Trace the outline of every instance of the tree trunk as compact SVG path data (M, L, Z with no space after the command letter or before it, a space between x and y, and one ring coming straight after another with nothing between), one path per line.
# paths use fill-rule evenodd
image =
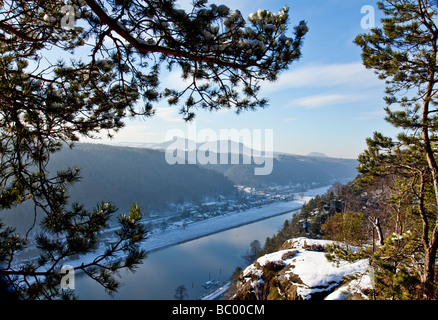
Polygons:
M433 231L429 241L427 241L428 235L428 228L423 229L423 243L425 254L425 260L423 282L424 293L427 299L433 299L434 275L434 270L436 254L438 246L438 220L437 220ZM422 124L422 136L424 144L424 147L428 164L432 177L436 203L438 206L438 167L432 147L429 135L429 120L428 118L430 98L432 94L433 84L434 82L431 74L427 91L423 105Z
M438 219L429 241L428 240L428 227L424 228L424 226L427 226L427 221L423 221L423 241L425 255L424 259L424 274L422 278L424 293L426 299L433 299L434 275L434 271L437 248L438 248ZM422 132L427 160L432 176L436 203L438 206L438 168L431 145L428 130L428 126L426 125L427 117L423 119L423 125ZM427 113L429 103L426 101L424 105L428 107L423 109L423 115L425 114L424 109Z
M429 241L428 241L428 228L423 228L423 243L425 255L423 283L424 293L427 299L433 299L434 275L434 270L436 254L438 246L438 220L437 220L433 231ZM428 121L429 99L427 98L423 105L423 119L422 136L424 143L424 147L428 164L432 177L436 203L438 206L438 167L431 144L428 129ZM427 227L427 220L426 225Z
M424 264L424 273L422 278L422 282L424 298L427 300L432 300L435 298L434 287L435 268L436 248L433 248L429 249L425 257Z
M381 225L380 220L378 217L374 218L373 217L369 217L369 219L373 226L376 231L378 238L378 245L380 245L380 246L384 244L384 240Z

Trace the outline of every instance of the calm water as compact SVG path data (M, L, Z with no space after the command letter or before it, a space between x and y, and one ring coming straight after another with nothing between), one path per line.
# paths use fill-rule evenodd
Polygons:
M290 219L295 212L286 214L240 227L181 244L158 251L150 253L142 265L133 273L123 270L121 274L121 281L123 285L115 295L113 299L170 300L174 299L175 289L182 284L186 287L189 299L196 299L210 290L203 289L202 284L210 279L215 279L221 281L227 281L237 266L246 267L243 257L249 249L250 242L257 240L263 245L267 236L271 236L283 226L285 220ZM89 278L82 275L77 275L75 283L75 290L80 299L112 299L105 292L102 287Z

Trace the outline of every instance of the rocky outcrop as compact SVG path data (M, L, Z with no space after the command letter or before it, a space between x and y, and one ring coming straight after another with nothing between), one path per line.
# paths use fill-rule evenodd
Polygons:
M368 263L365 259L354 263L345 263L337 266L327 260L325 247L331 241L300 238L285 241L280 251L266 255L258 259L241 273L237 285L237 291L233 299L238 300L298 300L321 299L340 299L359 298L366 299L366 291L372 286L368 272ZM358 278L347 283L343 277L347 275L351 275L357 273Z

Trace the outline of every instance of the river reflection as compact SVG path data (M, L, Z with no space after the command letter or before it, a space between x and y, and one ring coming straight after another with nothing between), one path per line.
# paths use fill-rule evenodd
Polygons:
M146 300L173 300L176 287L184 285L187 290L187 299L195 300L208 291L201 285L210 279L218 280L222 282L228 280L237 266L245 268L245 263L242 257L247 251L251 242L258 239L263 246L266 237L271 236L283 226L285 220L291 219L293 212L271 218L188 242L150 253L142 265L141 264L135 273L124 270L120 273L123 285L114 296L113 299ZM90 300L95 299L111 299L102 287L89 278L83 275L77 275L75 283L75 293L82 299Z

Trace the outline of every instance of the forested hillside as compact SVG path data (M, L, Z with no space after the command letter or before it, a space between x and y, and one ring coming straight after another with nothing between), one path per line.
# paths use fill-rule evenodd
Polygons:
M84 144L78 144L73 150L65 149L58 154L54 155L52 163L53 169L61 169L67 165L81 168L81 181L74 185L71 192L73 200L86 201L92 204L98 201L114 201L119 207L128 208L135 201L144 208L145 213L152 209L164 209L170 202L180 203L187 201L201 201L207 196L230 195L234 193L233 183L218 173L201 168L196 165L170 165L166 163L163 152L149 149L112 147L106 145Z
M335 240L336 244L327 247L327 258L335 263L352 262L367 258L374 271L375 288L368 299L423 299L423 290L421 269L424 255L422 251L422 219L417 207L422 205L423 200L418 201L411 185L406 183L402 174L389 174L369 181L368 176L360 174L355 180L345 185L336 184L325 194L314 198L301 209L291 220L287 220L277 234L267 238L258 257L278 251L290 239L305 237L316 239ZM434 285L433 295L437 296L438 290ZM430 216L427 223L434 222Z
M358 184L357 179L345 185L337 183L332 186L326 194L316 196L303 206L299 213L293 215L292 220L286 220L282 228L274 235L266 239L263 250L259 252L259 256L265 254L271 253L280 249L285 241L293 238L306 237L313 239L332 239L334 237L334 230L324 230L325 223L333 217L348 212L375 209L373 210L381 209L373 202L377 200L374 196L368 197L369 190Z
M357 173L357 161L352 159L340 159L324 157L320 157L293 155L285 155L281 154L274 157L272 174L266 175L254 175L254 168L261 166L256 164L246 165L207 165L209 167L222 172L227 177L236 184L249 186L270 185L274 184L285 185L298 183L309 186L313 184L322 185L327 185L337 180L350 179L354 178Z
M205 156L209 161L201 166L219 172L229 179L235 184L256 187L258 186L300 184L308 187L316 185L328 185L336 181L348 179L351 180L357 175L357 169L358 161L354 159L330 158L320 153L316 152L306 156L291 154L273 153L273 159L268 159L263 156L257 156L264 154L250 148L242 143L229 140L223 141L209 142L208 146L218 152L213 152L204 146L205 150L203 148L203 144L183 139L177 146L184 149L180 152L181 158L180 162L187 162L187 159L198 159L199 156ZM141 146L165 151L170 145L172 149L172 142L166 142L159 144L137 144ZM255 174L255 168L266 168L268 172L272 164L272 171L268 174ZM227 144L226 153L221 150L222 143Z

